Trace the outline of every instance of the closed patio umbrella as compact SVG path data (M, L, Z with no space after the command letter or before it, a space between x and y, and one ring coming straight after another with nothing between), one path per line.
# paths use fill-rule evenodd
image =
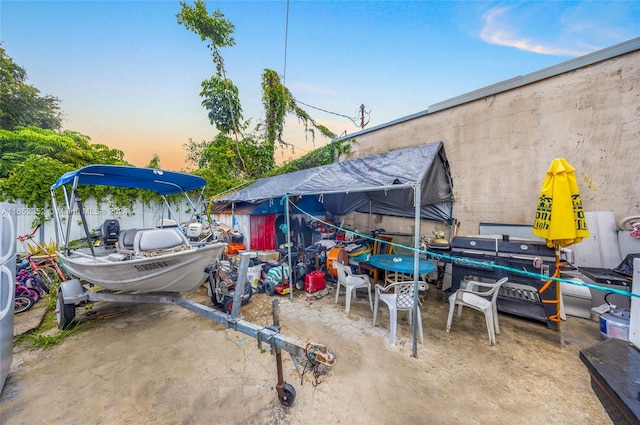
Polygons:
M563 158L556 158L552 162L547 172L541 188L532 234L545 239L548 247L555 248L555 255L556 265L553 277L560 277L560 248L580 242L584 238L589 236L586 220L575 174L575 169ZM556 299L542 301L555 303L557 307L557 313L548 319L558 322L558 331L560 331L560 283L554 280L548 280L538 292L543 293L551 284L555 282L556 294Z

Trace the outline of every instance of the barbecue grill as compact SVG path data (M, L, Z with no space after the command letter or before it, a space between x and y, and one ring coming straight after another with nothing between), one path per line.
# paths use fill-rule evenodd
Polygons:
M505 235L496 236L484 235L480 236L457 236L452 239L449 255L452 266L451 293L460 288L462 282L470 279L496 281L504 277L509 279L500 289L497 305L500 312L519 316L537 321L545 322L550 329L558 330L557 322L547 319L557 313L557 305L553 303L544 303L545 300L555 301L557 281L553 281L545 291L540 294L539 290L548 280L516 272L516 270L541 275L548 275L555 267L555 251L541 242L511 238Z

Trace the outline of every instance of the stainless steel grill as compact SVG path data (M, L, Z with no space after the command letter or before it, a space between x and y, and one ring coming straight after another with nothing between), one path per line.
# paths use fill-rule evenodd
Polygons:
M498 311L546 323L550 329L557 330L557 323L547 318L557 313L557 304L542 302L546 300L556 300L556 281L552 282L544 292L539 292L547 280L515 272L514 270L536 274L548 275L555 267L555 251L542 243L520 239L510 239L505 236L498 237L490 236L464 236L452 238L450 254L452 266L451 292L455 292L460 286L462 281L471 279L496 281L507 276L509 281L503 285L498 296ZM533 262L538 259L536 266Z

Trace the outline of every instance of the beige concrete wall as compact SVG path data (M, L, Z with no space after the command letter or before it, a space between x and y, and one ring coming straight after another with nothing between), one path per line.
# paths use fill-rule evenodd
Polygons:
M630 215L640 215L640 179L638 175L640 160L640 50L534 83L357 136L352 157L366 156L397 148L402 148L442 140L451 166L455 197L454 215L462 224L459 234L477 234L479 222L532 224L542 181L553 158L563 157L575 167L585 211L613 210L618 220ZM380 227L405 233L410 223L401 220L396 230L393 218L384 218ZM367 217L353 218L349 221L366 222ZM430 234L432 226L426 226L425 234Z

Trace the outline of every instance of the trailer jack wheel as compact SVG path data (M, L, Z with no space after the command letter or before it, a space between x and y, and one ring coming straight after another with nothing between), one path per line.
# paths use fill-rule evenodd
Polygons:
M282 388L283 397L280 395L280 391L278 391L278 398L281 404L285 407L291 407L295 400L296 395L295 388L291 385L285 382Z

